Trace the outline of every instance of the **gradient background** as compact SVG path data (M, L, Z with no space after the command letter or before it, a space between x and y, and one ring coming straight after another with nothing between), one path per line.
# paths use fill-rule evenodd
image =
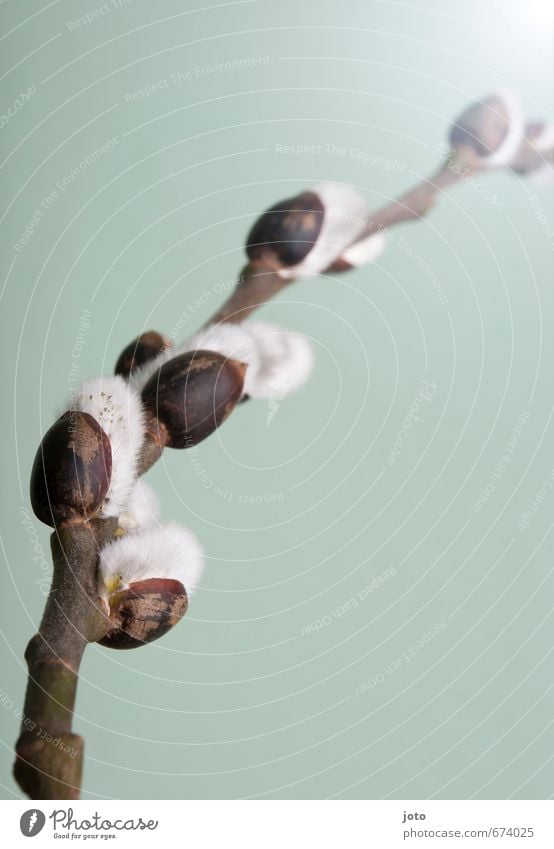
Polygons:
M554 209L551 192L500 172L445 195L427 221L394 229L387 251L376 265L345 276L297 283L258 315L310 336L317 351L317 368L307 388L279 405L247 404L195 453L169 451L148 477L160 493L163 520L179 520L196 530L205 547L208 567L185 622L165 639L136 653L90 648L82 668L74 729L86 736L85 798L547 798L552 792L552 525L554 465L552 407ZM142 330L153 327L183 338L208 318L243 261L242 241L254 217L268 205L325 178L356 185L376 208L436 168L449 120L471 100L502 84L521 93L529 117L546 118L552 110L552 35L538 4L521 1L319 2L252 0L205 5L170 0L122 2L78 30L67 24L101 4L2 0L1 113L25 90L36 87L25 106L2 129L2 342L3 526L1 782L6 798L20 796L10 771L25 683L23 651L41 616L49 572L47 527L27 521L29 469L41 435L63 405L83 312L92 311L78 357L79 380L111 371L119 350ZM40 205L81 160L111 139L116 140L53 201L21 253L13 247ZM386 460L424 379L435 384L432 403L424 403L394 466ZM180 73L185 76L148 97L130 101L126 95ZM391 567L395 573L358 605L343 606ZM278 145L324 145L321 155L281 153ZM542 503L523 532L516 527L539 491ZM510 464L493 477L522 415ZM438 633L417 653L409 648L433 627ZM473 506L486 486L490 494L479 510ZM327 624L301 635L317 619Z

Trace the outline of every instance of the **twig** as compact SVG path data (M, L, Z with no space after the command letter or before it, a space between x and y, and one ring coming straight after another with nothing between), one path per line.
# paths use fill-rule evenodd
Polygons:
M86 523L60 526L51 537L54 567L53 582L39 630L29 643L26 653L29 674L21 734L16 745L15 777L21 789L33 799L74 799L79 798L83 764L83 739L71 731L81 657L87 645L105 636L109 623L105 610L98 596L98 553L113 537L119 521L114 519L93 519ZM358 241L402 223L423 218L435 203L441 192L480 169L475 154L470 148L458 147L452 157L432 176L373 214L357 237ZM209 323L225 322L238 323L294 281L281 276L268 255L246 265L229 299L211 318ZM147 432L137 472L143 475L160 457L163 450L154 433ZM343 271L351 266L337 262L326 270L329 274Z
M29 642L25 655L29 672L21 734L17 742L14 775L21 789L33 799L75 799L79 797L83 762L83 739L71 731L80 662L87 643L94 642L107 632L107 619L98 598L97 584L98 550L112 539L118 519L102 519L84 524L58 528L52 535L51 542L54 570L52 585L38 633Z
M384 206L370 217L355 241L357 242L402 223L419 220L425 216L435 204L442 191L460 182L478 170L475 153L469 148L460 147L436 173L413 188L399 198ZM253 311L264 304L295 280L280 276L275 268L271 267L266 261L248 263L239 276L233 291L228 299L209 320L207 324L223 322L239 323L246 319ZM338 263L327 268L327 272L332 273L343 271L350 267Z
M29 673L21 735L16 745L15 778L24 792L34 799L74 799L79 798L83 763L83 739L71 731L80 663L87 643L95 642L106 634L108 621L97 594L99 549L111 540L117 527L117 519L95 519L88 523L58 528L51 537L54 571L52 586L39 630L27 646L26 657ZM454 167L451 161L433 176L374 214L359 235L361 239L397 224L423 217L429 210L442 190L462 179L473 165L468 153L463 162ZM231 296L210 321L238 323L294 281L280 276L275 268L269 267L267 258L264 263L252 262L245 267ZM161 456L163 449L152 434L147 433L138 469L139 474L145 473Z

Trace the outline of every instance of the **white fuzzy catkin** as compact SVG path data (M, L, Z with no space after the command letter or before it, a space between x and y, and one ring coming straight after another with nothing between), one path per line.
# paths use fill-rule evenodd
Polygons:
M112 458L112 470L109 488L102 506L102 513L107 516L117 516L125 509L136 478L136 465L144 440L143 410L139 396L121 376L95 378L85 382L71 400L71 408L92 415L101 426L109 438Z
M148 381L157 370L166 362L176 356L176 348L169 347L164 349L157 355L146 362L141 366L132 370L128 378L128 383L134 390L140 394Z
M129 497L125 511L119 515L119 525L129 533L156 523L159 513L159 502L156 494L152 488L142 480L138 479L135 483Z
M309 190L318 195L324 207L323 222L316 242L304 259L297 265L279 270L279 275L287 279L315 276L325 271L355 239L363 229L368 216L368 207L365 200L358 191L351 187L335 183L322 183Z
M387 242L387 238L383 232L378 232L363 239L349 246L342 254L340 258L346 261L353 267L360 267L368 263L373 262L384 252Z
M314 358L312 347L306 338L298 333L287 331L273 325L261 322L247 322L246 326L255 339L260 355L261 363L257 374L251 385L249 394L253 398L282 398L299 388L306 382L313 368Z
M489 94L484 100L496 99L500 100L507 113L508 129L505 137L497 149L489 154L477 158L482 165L489 167L505 166L509 165L519 148L524 135L524 122L522 105L519 97L516 92L508 88L502 87Z
M554 148L554 124L545 124L539 135L532 140L533 147L540 153L547 153ZM538 168L528 174L531 181L538 185L548 185L554 181L554 168L550 162L545 161L538 166Z
M202 329L179 345L179 351L209 350L217 352L224 356L247 364L244 385L244 393L250 395L252 386L256 379L261 365L260 351L249 329L249 325L242 325L223 322L218 324L214 324Z
M246 363L248 367L245 376L244 392L248 395L250 382L254 379L260 365L258 349L251 335L244 325L238 325L224 322L203 328L193 335L177 345L163 351L151 360L132 372L129 379L129 384L139 392L163 364L177 356L197 350L209 350L214 351L228 358L233 359Z
M113 592L127 588L130 584L150 578L172 579L182 582L189 596L196 589L204 567L204 557L202 548L193 532L177 523L169 523L142 529L117 539L103 548L100 553L101 597L106 598Z

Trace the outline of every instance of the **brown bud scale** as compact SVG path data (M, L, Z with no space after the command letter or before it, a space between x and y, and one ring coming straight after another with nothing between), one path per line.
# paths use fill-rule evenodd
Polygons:
M118 359L115 368L115 374L127 378L134 369L138 368L155 357L164 350L171 347L171 341L156 331L151 330L142 334L134 340L123 350Z
M101 645L116 649L131 649L154 641L163 636L180 621L187 611L188 603L187 595L183 584L173 579L161 579L152 578L133 583L126 589L116 593L109 598L109 615L110 623L107 635L98 641Z
M112 465L111 448L108 436L93 416L83 412L69 411L59 418L45 434L38 449L32 468L30 487L31 504L37 518L51 526L85 521L99 509L109 488Z
M142 399L151 435L160 445L175 448L185 448L194 446L213 433L226 419L240 400L243 392L246 365L212 351L199 350L180 355L163 364L147 383L142 392Z
M277 267L288 267L300 263L313 247L320 233L324 216L324 207L318 195L312 192L304 192L295 197L282 201L264 212L253 226L247 238L246 252L250 260Z

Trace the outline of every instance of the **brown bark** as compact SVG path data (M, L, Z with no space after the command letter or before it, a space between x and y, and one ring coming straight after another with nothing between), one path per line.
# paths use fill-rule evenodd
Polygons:
M25 655L29 672L21 734L16 745L15 777L23 791L33 799L75 799L79 797L83 762L83 739L72 733L72 721L81 659L87 643L96 641L105 634L109 623L98 595L98 550L112 538L117 526L117 519L96 519L86 523L58 528L51 536L54 571L52 585L38 633L29 642Z

